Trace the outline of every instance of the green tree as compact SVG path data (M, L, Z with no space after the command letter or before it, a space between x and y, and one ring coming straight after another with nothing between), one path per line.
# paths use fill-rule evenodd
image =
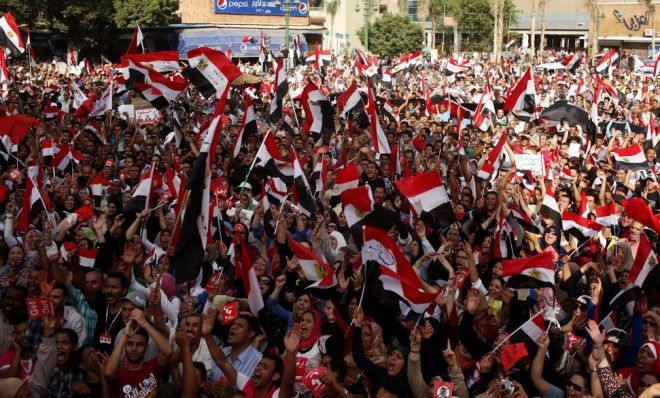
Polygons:
M114 0L114 7L116 11L114 15L114 20L118 27L133 27L138 23L153 26L166 26L173 22L177 21L177 17L176 12L179 6L177 0Z
M491 51L493 46L494 19L491 13L490 4L488 0L464 0L460 2L460 6L456 11L456 15L458 22L458 30L463 34L463 50L470 51ZM517 10L511 0L505 0L504 5L503 22L503 28L502 37L505 37L510 24L514 24L517 20Z
M335 17L341 5L341 0L329 0L326 4L326 9L331 18L330 31L330 41L331 43L334 37L334 27Z
M424 35L422 27L418 24L412 22L406 17L386 12L369 25L368 33L369 41L369 51L380 56L389 55L395 55L404 52L410 52L419 51L424 45ZM356 33L364 45L364 25Z

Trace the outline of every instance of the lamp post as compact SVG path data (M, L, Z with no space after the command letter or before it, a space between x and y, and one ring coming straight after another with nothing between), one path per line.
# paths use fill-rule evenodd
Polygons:
M371 14L374 10L372 10L372 0L364 0L364 46L367 52L369 51L369 37L368 39L369 22ZM355 6L355 12L358 13L360 12L360 4L358 0Z
M289 31L291 8L291 3L297 7L301 2L301 0L284 0L283 4L281 0L275 0L273 5L278 8L284 5L285 27L285 47L282 51L284 68L287 72L289 69L289 60L290 38Z

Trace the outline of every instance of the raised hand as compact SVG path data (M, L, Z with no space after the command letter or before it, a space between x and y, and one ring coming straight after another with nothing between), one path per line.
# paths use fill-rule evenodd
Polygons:
M591 320L589 320L586 326L586 330L590 336L594 344L598 347L602 346L602 345L604 341L604 337L602 333L600 331L595 321Z
M201 332L203 336L210 335L212 332L215 323L216 313L215 309L209 309L205 315L204 316L202 322L202 328Z
M288 354L294 355L298 352L298 348L301 338L300 334L297 328L295 328L286 334L284 338L284 343L285 349Z
M364 313L361 307L358 307L355 312L354 321L354 325L359 328L361 328L363 324L364 320Z

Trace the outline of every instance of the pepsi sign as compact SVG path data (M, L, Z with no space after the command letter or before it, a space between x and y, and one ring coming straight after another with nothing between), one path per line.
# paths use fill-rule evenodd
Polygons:
M275 6L275 0L214 0L214 10L216 14L251 15L259 15L284 16L286 6L284 5L285 1L281 0L279 6ZM288 6L290 10L290 16L295 17L307 17L309 13L308 0L301 0L300 4L296 4L291 0Z

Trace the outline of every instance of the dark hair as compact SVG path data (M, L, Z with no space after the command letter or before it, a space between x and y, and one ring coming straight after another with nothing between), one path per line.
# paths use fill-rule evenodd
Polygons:
M278 374L282 375L284 365L281 357L269 351L265 351L262 356L262 358L271 360L275 362L275 368L274 373L278 373Z
M77 346L78 344L78 336L77 332L69 328L60 328L55 331L55 335L61 334L65 334L68 335L69 341L70 341L72 345Z
M66 285L62 283L58 282L55 282L51 290L57 289L62 290L65 299L68 295L68 289Z
M253 316L245 314L239 314L238 318L236 319L243 319L245 320L247 324L248 330L253 332L256 334L258 334L260 330L260 326L259 322L257 318Z
M108 274L106 279L119 279L121 284L122 289L128 289L130 285L130 283L126 276L123 273L119 272L112 272Z

